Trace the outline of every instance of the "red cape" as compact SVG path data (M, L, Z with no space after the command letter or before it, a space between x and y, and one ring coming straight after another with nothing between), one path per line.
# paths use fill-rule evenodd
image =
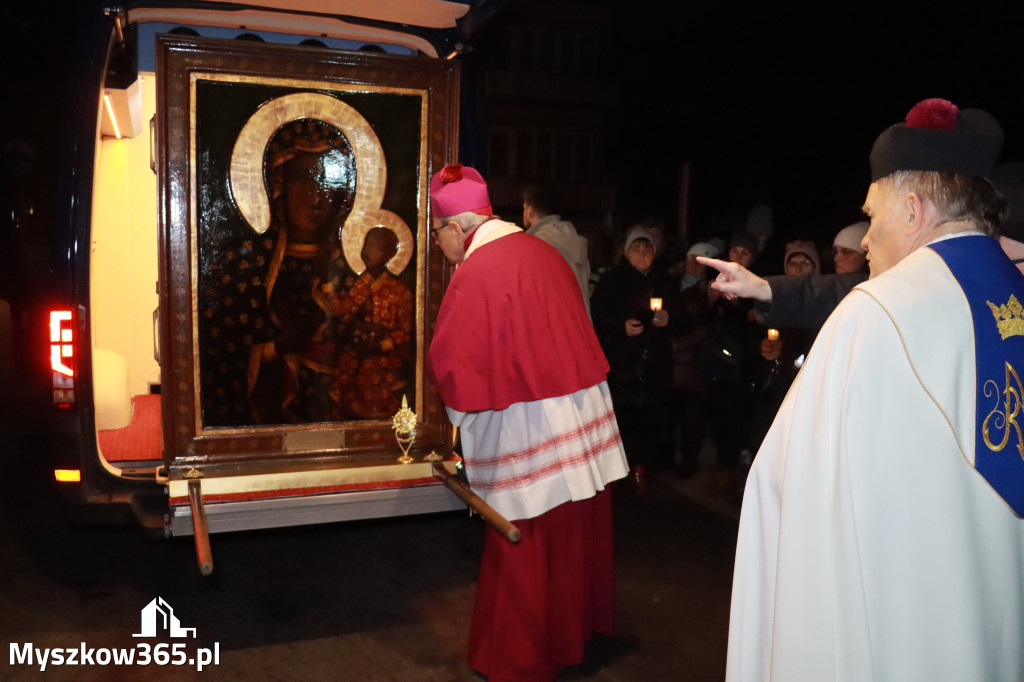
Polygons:
M557 250L538 238L516 232L479 247L456 269L441 304L427 358L427 373L447 406L462 412L505 409L511 404L570 394L604 381L609 367L584 307L576 276Z

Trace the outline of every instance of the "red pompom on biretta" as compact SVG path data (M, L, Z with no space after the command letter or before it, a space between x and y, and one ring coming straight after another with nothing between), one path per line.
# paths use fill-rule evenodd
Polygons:
M951 101L939 98L922 100L912 108L903 122L889 126L876 139L870 154L871 180L875 182L897 171L939 172L987 178L999 156L1003 138L1003 131L997 120L988 112L975 108L960 109Z
M922 101L915 105L906 116L905 122L908 127L947 131L956 131L957 124L958 107L951 101L939 98L930 98Z
M440 172L440 180L445 184L459 181L463 179L463 164L455 163L445 166Z
M465 212L472 212L490 217L493 213L486 183L480 174L474 168L457 163L453 163L446 166L432 176L429 187L432 217L437 218L453 216Z

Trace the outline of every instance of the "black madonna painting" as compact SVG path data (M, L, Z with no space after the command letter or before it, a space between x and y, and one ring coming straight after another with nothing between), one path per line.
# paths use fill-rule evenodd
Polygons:
M198 393L203 428L244 427L389 419L400 407L403 395L417 395L417 227L424 158L420 133L426 108L422 95L395 90L311 88L300 83L225 77L195 80L196 228L193 235Z

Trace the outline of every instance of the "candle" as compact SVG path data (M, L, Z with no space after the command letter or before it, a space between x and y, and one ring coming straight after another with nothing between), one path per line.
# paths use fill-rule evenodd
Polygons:
M773 328L769 328L767 332L767 338L772 341L775 341L779 339L779 331Z
M662 309L662 298L650 298L650 309L653 311L657 311Z

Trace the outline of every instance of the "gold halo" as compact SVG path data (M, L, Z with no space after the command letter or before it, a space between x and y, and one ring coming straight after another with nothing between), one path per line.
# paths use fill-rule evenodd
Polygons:
M335 127L345 135L352 147L357 170L357 184L353 210L379 208L383 196L386 180L386 164L380 142L368 122L352 107L330 96L318 93L303 92L286 95L266 102L247 121L238 135L232 152L229 175L232 194L242 215L256 232L263 233L268 229L271 220L269 200L264 182L263 167L264 152L273 135L283 126L291 121L303 119L317 119Z
M380 208L370 211L365 211L358 214L354 209L345 222L341 237L342 246L345 259L354 272L361 274L367 268L361 257L361 253L366 233L376 227L383 227L391 230L398 238L398 249L395 256L388 262L387 267L390 272L395 275L401 274L411 261L413 248L413 236L409 227L394 213Z

